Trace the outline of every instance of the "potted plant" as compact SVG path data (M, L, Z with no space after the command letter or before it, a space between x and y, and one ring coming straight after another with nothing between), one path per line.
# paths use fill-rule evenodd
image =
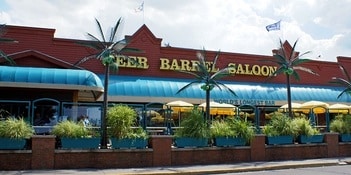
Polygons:
M213 139L215 147L216 146L222 147L231 146L243 146L249 144L255 133L255 131L252 125L252 123L247 121L240 118L227 118L223 120L216 120L212 122L210 130L211 132L211 136Z
M323 141L323 136L317 128L312 127L310 120L305 117L296 117L292 120L292 124L295 132L295 137L299 144L300 143L322 143Z
M185 115L183 119L180 124L180 128L177 130L174 136L174 140L175 146L180 148L189 147L204 147L208 146L208 140L210 136L210 131L209 126L206 122L202 111L196 108L194 108L194 109L187 113Z
M0 149L25 149L26 144L30 138L34 133L34 130L30 124L28 123L22 118L16 119L18 118L12 118L10 117L6 119L1 121L0 122Z
M341 114L337 116L336 116L334 120L332 120L330 124L330 128L331 132L337 132L339 133L339 137L341 142L350 142L351 140L351 115L349 114Z
M111 139L112 148L126 148L130 149L131 148L135 148L139 149L146 148L148 143L148 134L143 128L136 126L137 116L137 112L132 108L126 105L120 104L114 106L108 110L107 115L107 119L108 133Z
M54 126L52 131L52 135L53 134L58 137L57 141L60 143L58 147L65 149L97 149L99 146L101 139L101 138L98 132L96 132L91 128L87 127L86 128L82 122L78 123L77 123L73 121L66 120L66 121L61 122Z
M274 112L272 116L270 121L263 127L263 132L266 136L266 140L267 144L272 145L288 144L292 144L293 142L293 137L295 132L293 127L292 124L292 119L286 115L280 112Z

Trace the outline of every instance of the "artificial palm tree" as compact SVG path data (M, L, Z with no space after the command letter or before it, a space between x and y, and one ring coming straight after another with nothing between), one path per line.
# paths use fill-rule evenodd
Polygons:
M300 54L294 50L297 44L298 40L296 40L291 50L290 50L284 46L284 44L281 39L280 42L280 47L276 54L275 52L273 55L272 60L262 60L265 61L271 62L279 65L277 69L273 74L269 76L267 80L279 74L285 74L286 76L286 84L287 90L288 106L289 116L292 117L293 115L291 107L291 94L290 77L293 76L296 80L300 81L300 77L296 70L300 70L311 74L318 75L318 74L313 71L312 70L305 67L300 66L300 64L310 61L312 60L308 59L304 59L300 57L304 56L312 51L308 51L301 54Z
M351 78L348 73L344 66L339 64L339 66L343 74L346 78L346 79L343 78L333 77L331 81L329 82L332 83L337 84L342 86L346 88L339 94L337 98L340 98L344 93L348 93L346 94L351 95Z
M237 97L236 93L224 84L218 81L217 80L230 75L230 70L234 68L235 67L228 67L221 69L217 71L216 64L219 57L219 50L216 54L212 63L208 63L205 57L205 50L202 51L197 53L198 62L196 62L197 67L196 65L197 70L196 72L186 71L184 71L180 70L180 72L186 73L191 75L195 77L196 79L178 90L177 94L181 92L189 87L193 85L199 84L203 84L200 88L206 92L206 119L209 120L210 118L210 94L211 90L215 87L218 87L222 91L222 87L227 90L232 94ZM213 75L212 72L216 72Z
M6 38L2 37L6 32L6 25L4 24L0 24L0 43L17 43L19 42L15 40L10 38ZM4 58L6 62L10 65L16 65L15 61L9 57L1 50L0 51L0 58Z
M93 58L95 58L101 61L105 68L104 89L103 110L102 123L101 121L102 135L101 148L106 149L107 147L107 135L106 116L108 105L108 83L110 71L110 68L115 71L119 70L118 69L118 65L115 58L120 57L120 59L125 59L125 61L130 61L134 62L136 61L123 54L129 51L129 53L134 52L140 52L140 49L130 48L126 47L128 43L125 39L119 40L118 41L116 36L118 29L122 21L122 18L119 18L113 28L111 28L111 32L108 41L102 29L100 22L96 18L95 20L97 24L100 36L101 39L87 32L88 37L93 41L84 41L77 43L93 49L97 52L83 58L73 65L77 66Z

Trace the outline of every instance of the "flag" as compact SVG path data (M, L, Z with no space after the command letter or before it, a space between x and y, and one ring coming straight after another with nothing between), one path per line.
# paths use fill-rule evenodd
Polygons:
M144 0L140 5L139 7L135 8L135 12L139 12L143 11L144 7Z
M282 21L279 21L277 22L266 26L266 29L268 32L274 30L280 30L280 22Z

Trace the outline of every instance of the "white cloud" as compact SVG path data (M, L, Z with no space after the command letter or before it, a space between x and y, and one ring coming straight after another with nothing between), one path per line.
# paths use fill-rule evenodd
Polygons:
M14 1L8 0L6 9L0 9L0 20L9 25L20 25L51 28L56 29L56 37L86 39L84 34L87 32L97 34L94 18L98 18L105 29L113 26L119 17L123 17L124 23L120 36L133 34L144 22L157 37L162 38L164 43L168 43L172 46L199 49L203 47L212 50L221 50L227 52L237 52L241 53L270 55L272 49L278 47L279 38L286 39L292 44L295 40L299 39L298 48L302 52L312 50L311 58L323 55L322 60L336 61L336 56L351 56L351 49L349 45L351 37L351 25L349 9L350 0L343 0L333 1L329 0L311 1L299 0L293 1L283 0L279 1L267 0L258 1L248 0L227 1L223 0L214 1L210 0L179 0L175 1L167 0L144 0L144 12L135 13L134 9L140 5L142 0L127 1L123 0L77 0L73 2L68 0L18 0ZM281 31L268 32L265 30L265 26L282 19Z

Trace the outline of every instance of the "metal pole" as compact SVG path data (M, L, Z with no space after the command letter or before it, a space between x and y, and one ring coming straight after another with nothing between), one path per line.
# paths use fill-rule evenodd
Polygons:
M104 86L104 90L103 107L103 112L101 126L102 132L101 149L107 149L107 139L108 141L107 132L106 117L107 117L108 99L108 90L109 72L109 64L106 64L105 67L105 73Z

